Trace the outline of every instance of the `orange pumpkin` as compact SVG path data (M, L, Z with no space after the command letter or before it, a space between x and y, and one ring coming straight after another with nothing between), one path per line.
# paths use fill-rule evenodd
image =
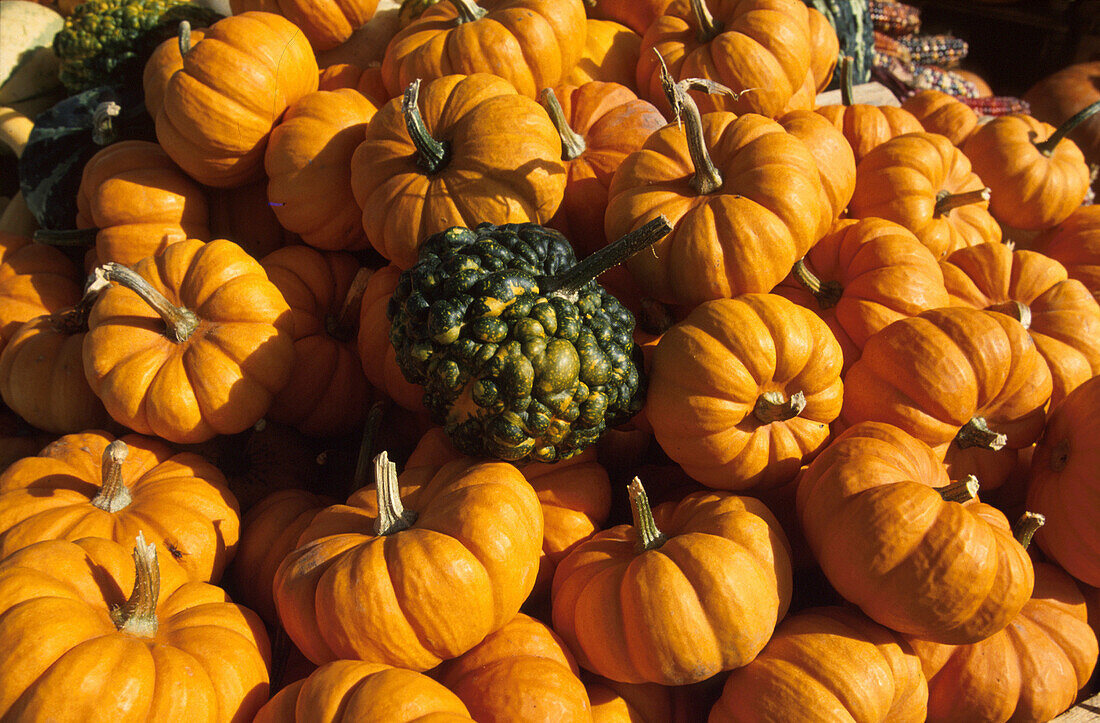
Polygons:
M171 76L183 67L183 53L205 37L205 29L191 29L189 23L180 25L178 36L164 41L153 51L143 68L143 89L146 108L155 121L156 111L162 107L166 87Z
M901 107L919 120L925 131L942 135L950 139L957 146L961 146L977 126L979 120L976 112L956 97L935 89L923 89L905 99Z
M640 36L644 34L652 23L663 14L671 0L591 0L586 3L587 14L592 18L617 22L628 27Z
M78 541L48 540L24 549L0 562L0 710L0 717L16 720L192 720L202 718L247 723L268 698L269 643L261 621L250 611L231 602L222 589L204 582L190 581L183 569L138 535L136 545L89 537Z
M216 583L235 553L240 525L237 502L227 488L223 474L205 459L192 453L175 454L161 441L132 434L118 439L103 431L64 435L33 456L17 461L0 474L0 558L41 540L54 539L73 540L88 536L102 537L125 544L141 531L166 554L174 558L192 579Z
M586 37L586 18L582 0L482 0L481 6L473 0L446 0L433 5L397 33L387 45L382 64L383 81L391 96L401 94L411 82L421 78L425 83L453 74L491 73L504 79L522 95L534 99L542 88L559 84L581 57Z
M383 393L403 408L411 411L424 412L425 408L422 401L423 387L406 380L396 361L396 353L390 341L391 325L386 312L387 305L400 277L401 269L393 263L374 272L369 279L361 301L357 345L363 370L370 384Z
M830 435L829 424L839 415L843 396L841 348L825 323L809 310L773 294L747 294L736 298L707 301L662 336L653 358L645 409L656 439L668 456L682 466L693 478L714 489L745 490L775 487L792 480L802 465L825 445Z
M275 250L298 242L298 237L281 226L267 195L267 178L262 178L257 181L229 189L207 188L210 208L210 239L224 239L232 241L243 248L253 258L259 259Z
M235 16L248 11L265 11L279 14L287 18L303 32L315 51L320 51L332 49L347 40L355 30L372 18L378 5L378 0L229 0L230 9Z
M811 74L814 80L814 87L815 93L823 91L831 83L840 55L840 41L835 30L827 17L816 8L808 5L808 16L811 50Z
M201 183L221 188L238 186L263 176L263 156L268 136L283 112L299 98L317 89L318 69L314 54L301 30L281 16L266 12L248 12L219 20L183 54L182 67L171 74L164 87L162 104L148 107L156 120L157 140L179 167Z
M194 239L171 244L162 253L140 261L134 271L116 264L104 266L106 278L120 283L104 290L93 307L83 348L85 373L92 388L115 420L143 434L152 434L178 443L193 443L246 430L268 411L276 393L288 382L294 360L293 319L285 300L255 260L230 241L218 240L205 244Z
M385 89L382 83L380 65L373 64L363 68L350 63L337 63L321 69L319 76L319 90L331 91L347 88L355 89L374 105L375 110L392 97Z
M518 94L508 82L485 72L472 75L449 75L420 86L417 82L408 87L403 98L394 98L380 109L367 128L366 137L352 156L352 189L362 212L362 225L373 248L404 270L415 263L420 242L433 233L458 225L473 227L476 223L545 222L553 215L562 199L566 179L559 136L548 116L534 100Z
M841 132L822 116L810 110L794 110L784 114L777 119L781 126L791 134L802 140L818 164L821 179L831 206L831 217L834 221L845 213L855 189L856 171L855 157L851 146Z
M63 253L49 246L33 243L32 239L0 231L0 351L23 323L37 316L55 312L75 305L82 297L78 271Z
M1031 243L1030 248L1060 262L1066 268L1069 278L1080 280L1096 299L1100 302L1100 206L1091 205L1078 208L1065 221L1035 236Z
M582 55L569 73L562 78L561 85L580 86L590 81L613 82L632 89L634 85L634 75L639 56L641 36L627 27L614 21L590 18L586 22L586 39Z

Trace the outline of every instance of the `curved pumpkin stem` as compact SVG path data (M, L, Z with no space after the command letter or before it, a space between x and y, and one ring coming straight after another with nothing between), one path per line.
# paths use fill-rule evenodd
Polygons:
M587 147L584 138L572 129L557 98L552 89L548 87L543 89L540 95L540 100L548 114L560 136L562 145L562 160L568 161L576 158L583 154Z
M649 501L641 482L637 476L628 484L628 492L631 506L633 525L638 537L638 551L654 550L662 546L667 541L668 537L657 528Z
M965 426L961 427L954 440L955 444L961 449L976 447L997 451L1003 448L1008 441L1006 435L997 433L989 428L986 421L983 417L974 417Z
M174 305L147 281L133 270L116 262L106 262L97 272L101 271L105 279L116 282L134 292L160 315L166 326L166 337L178 343L186 341L199 325L199 319L193 312L185 308Z
M109 282L101 274L93 272L86 285L84 295L75 306L62 309L50 315L50 325L58 333L70 335L86 332L88 328L88 320L91 310L101 291L109 286Z
M952 502L965 503L976 499L980 485L979 481L975 475L970 475L964 480L936 489L945 502Z
M402 106L405 121L410 138L417 150L418 156L417 164L429 174L433 174L443 169L449 160L448 145L435 139L430 134L424 122L418 106L420 79L416 79L409 84L403 95Z
M854 106L853 71L853 57L845 55L840 58L839 68L840 78L841 104L846 107Z
M787 398L781 391L774 391L761 394L754 405L753 416L763 424L786 421L798 416L804 409L807 403L804 393L799 391Z
M189 21L184 20L179 23L178 30L178 47L182 59L190 50L192 46L191 37L191 27Z
M988 307L987 310L1007 315L1017 320L1023 325L1025 329L1029 329L1032 321L1032 313L1029 306L1017 300L1010 300L1003 303Z
M99 104L93 113L92 132L92 139L95 144L105 146L115 142L118 138L119 129L115 125L114 119L120 115L121 107L113 101L106 101Z
M722 24L716 21L708 7L705 0L690 0L691 9L696 20L698 28L697 33L697 38L700 43L707 43L721 33L723 29Z
M374 459L374 466L377 489L379 514L375 529L375 534L381 536L393 534L409 528L416 522L417 514L413 511L404 509L400 499L398 477L395 465L389 461L387 453L383 450Z
M1024 549L1027 549L1031 542L1035 533L1045 524L1046 520L1045 516L1039 513L1029 511L1025 511L1023 515L1017 521L1012 528L1013 537L1019 542Z
M991 193L990 188L986 187L977 190L955 194L943 191L938 194L933 213L934 217L941 217L956 208L971 204L989 201Z
M156 608L160 590L160 574L155 544L146 543L143 534L139 532L137 536L133 556L135 567L135 581L131 595L124 604L114 607L110 612L110 616L118 631L143 638L153 638L158 628Z
M131 491L123 482L122 467L128 456L128 447L122 439L116 439L106 447L102 456L102 483L99 493L90 501L93 506L110 513L115 513L127 507L132 501Z
M488 11L478 5L472 0L451 0L458 12L457 23L462 24L469 22L473 22L485 16Z
M1075 114L1058 126L1054 133L1046 141L1034 143L1036 147L1045 157L1052 155L1058 144L1070 133L1100 110L1100 100L1091 104Z
M559 274L551 277L539 277L539 292L546 294L555 293L567 295L574 293L590 281L609 269L621 263L639 251L650 246L670 232L672 228L665 216L660 215L625 235L621 238L591 254L570 268Z
M362 299L373 270L364 266L358 270L351 283L339 310L334 314L327 316L325 320L326 332L332 337L341 342L348 343L355 339L358 328L358 315Z
M843 286L837 281L822 282L819 277L812 273L806 265L804 258L798 260L792 268L792 272L795 277L816 299L821 309L833 308L843 296Z

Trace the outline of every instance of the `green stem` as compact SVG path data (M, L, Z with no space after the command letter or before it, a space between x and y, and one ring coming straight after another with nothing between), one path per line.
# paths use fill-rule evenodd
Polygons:
M773 391L761 394L754 405L753 414L757 420L764 424L786 421L798 416L804 409L807 403L804 393L800 391L787 398L781 391Z
M841 104L846 107L854 106L853 71L853 57L845 55L840 58L840 80Z
M633 525L638 538L638 551L645 551L657 549L669 539L657 528L647 496L639 478L635 477L628 485L628 491L632 513Z
M1030 544L1035 533L1045 524L1046 520L1043 514L1026 511L1012 527L1013 537L1026 549Z
M352 479L352 487L347 492L349 496L353 493L366 486L375 475L374 459L375 455L374 451L384 409L384 400L374 401L369 409L365 421L356 463L356 467Z
M487 14L487 10L479 6L472 0L452 0L458 13L458 23L463 24L469 22L473 22L483 17Z
M47 229L36 229L33 235L33 240L37 243L41 243L53 246L70 247L89 247L94 245L99 228L85 228L83 229L51 230Z
M374 465L379 515L376 521L375 534L381 536L393 534L409 528L415 523L417 516L414 511L404 509L400 499L398 477L395 465L389 461L387 453L383 451L374 458Z
M706 3L706 0L690 0L691 9L698 25L697 38L699 43L703 44L707 43L721 33L723 29L722 25L715 20Z
M540 293L573 294L590 281L609 269L621 263L639 251L650 246L668 234L673 229L664 215L660 215L612 243L598 250L562 273L552 277L540 277L539 282Z
M114 281L134 292L160 315L166 326L166 336L175 342L181 343L187 340L199 325L199 319L193 312L185 308L174 305L147 281L133 270L116 262L109 262L100 267L103 277L110 281Z
M816 299L821 309L833 308L843 296L843 286L837 281L822 282L819 277L812 273L806 265L804 257L795 263L792 272L795 277Z
M545 88L540 95L541 102L548 114L560 136L562 145L562 160L568 161L579 157L586 149L586 144L584 138L572 129L556 96L551 88Z
M979 487L979 480L973 475L969 475L965 480L953 483L941 488L938 488L937 491L945 501L963 503L968 502L977 498Z
M1096 101L1072 116L1057 127L1053 134L1045 141L1035 143L1036 148L1045 156L1052 155L1058 143L1081 124L1100 111L1100 101Z
M156 610L160 589L160 574L155 544L145 542L143 534L139 532L137 536L133 556L135 567L135 580L132 592L126 602L110 610L110 616L118 631L143 638L153 638L158 628Z
M988 427L986 420L982 417L974 417L965 426L961 427L954 440L960 450L975 447L996 451L1002 449L1008 441L1006 435L995 432Z
M416 148L418 157L417 163L427 174L433 174L443 169L449 160L448 145L433 138L426 127L418 106L420 79L416 79L410 83L404 92L402 106L407 129L411 140Z
M961 193L953 194L943 190L938 194L934 209L934 217L938 218L956 208L971 204L989 201L991 193L990 188L986 187L981 189Z
M110 513L115 513L127 507L131 503L132 498L129 488L123 483L122 466L128 455L128 447L122 439L116 439L105 448L102 457L101 487L99 493L90 501L93 506Z

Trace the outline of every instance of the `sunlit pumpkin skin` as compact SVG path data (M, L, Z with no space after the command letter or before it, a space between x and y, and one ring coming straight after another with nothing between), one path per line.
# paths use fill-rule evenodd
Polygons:
M1035 585L1033 595L1008 627L983 641L963 646L946 646L913 638L909 641L922 663L929 687L928 722L933 723L963 722L1049 721L1068 709L1088 682L1097 661L1097 637L1087 623L1086 601L1075 581L1059 568L1048 563L1035 563Z
M0 351L23 323L35 317L76 305L82 296L79 273L66 256L56 249L43 244L33 243L32 239L0 231Z
M315 51L329 50L346 41L354 31L372 18L378 5L378 0L230 0L229 5L234 16L249 11L263 11L283 15L303 32Z
M855 190L856 166L855 157L850 144L841 132L819 114L808 110L794 110L780 116L777 120L787 131L804 142L818 164L821 179L832 209L831 216L833 220L844 214Z
M860 607L871 619L896 631L951 644L976 642L1007 626L1030 597L1034 581L1033 567L1024 548L1014 539L1007 520L998 509L973 501L964 504L946 500L938 490L950 482L939 456L929 446L895 426L878 422L862 422L846 429L806 468L798 488L796 506L805 536L829 582L846 599Z
M96 252L100 263L111 261L131 265L162 250L169 243L182 238L208 238L209 211L202 187L186 175L156 143L137 140L125 140L110 145L97 152L85 165L77 197L77 227L99 229L95 236Z
M1081 282L1068 278L1065 268L1060 263L1035 251L1011 249L1003 244L983 244L957 251L941 262L946 286L953 304L1000 311L1022 320L1050 369L1053 383L1051 405L1056 404L1081 383L1100 373L1100 306Z
M0 677L5 684L0 692L0 716L13 720L90 720L135 721L206 720L248 723L268 697L269 643L261 621L251 611L232 603L222 589L204 582L192 581L170 557L158 552L149 566L159 570L159 596L146 598L157 622L122 632L112 620L113 610L126 604L135 586L134 546L91 537L73 542L52 539L19 551L0 563Z
M1083 154L1073 141L1062 137L1049 151L1044 144L1055 132L1056 128L1025 114L1011 114L994 118L978 127L967 139L962 147L974 170L991 190L989 210L997 220L1015 228L1027 230L1041 230L1060 223L1082 204L1090 186L1090 173Z
M83 348L85 375L113 419L134 430L180 443L193 443L246 430L268 411L275 395L288 382L294 360L293 319L287 303L258 263L233 242L188 240L169 245L161 254L139 261L134 271L177 307L187 308L197 317L197 326L182 342L173 341L162 317L131 289L116 285L104 290L93 307Z
M681 685L704 680L719 672L743 666L761 651L790 602L791 576L788 544L774 517L760 501L723 491L706 491L655 507L641 537L638 525L619 525L602 531L575 547L558 565L552 588L552 624L582 667L613 680L635 683L650 682L666 685ZM652 541L653 522L665 538L651 549L639 549L639 540Z
M978 117L975 111L956 97L935 89L925 89L917 92L904 100L901 107L917 118L925 131L942 135L950 139L953 144L961 146L978 125Z
M372 393L358 356L355 337L360 300L369 270L361 272L355 256L342 252L321 252L303 244L277 250L260 260L265 272L290 306L293 316L295 363L288 383L276 396L268 414L273 420L290 424L306 434L319 437L337 436L359 426L366 415Z
M392 263L372 273L361 301L357 345L363 370L369 383L402 407L411 411L426 412L422 399L423 387L406 380L396 360L396 353L390 341L391 324L386 313L386 308L400 277L401 269Z
M265 172L268 177L267 194L272 208L281 225L300 236L306 244L326 250L353 250L369 247L360 219L361 214L351 189L351 157L362 139L367 124L377 110L376 106L354 88L309 93L289 108L280 123L272 130L264 157Z
M486 73L470 75L449 75L419 87L418 107L429 136L448 145L442 166L429 174L419 161L419 150L409 135L401 98L394 98L381 108L367 127L366 137L352 156L352 186L356 201L363 211L362 222L371 245L387 259L404 269L415 264L419 243L432 234L457 225L472 227L484 221L496 224L548 221L562 201L566 179L558 133L544 110L532 99L519 94L506 80Z
M340 659L321 666L308 677L286 686L258 711L253 723L303 723L321 720L332 723L410 723L429 720L441 723L457 723L473 721L461 699L438 682L421 673L376 663Z
M499 630L489 635L471 650L455 659L445 662L432 674L436 679L462 699L474 719L482 723L507 723L513 721L592 721L591 704L572 655L558 636L547 625L521 612Z
M1042 431L1053 384L1049 367L1021 323L1004 314L960 306L932 310L894 322L867 340L860 359L853 364L845 378L845 395L842 418L847 425L869 420L896 425L934 448L950 467L954 479L978 473L981 455L993 453L986 445L1002 444L997 454L1030 446ZM1001 439L987 441L977 428L979 419ZM993 488L1004 482L1003 474L998 478L978 477L982 485Z
M814 110L841 131L852 147L857 163L873 149L887 140L906 133L925 131L920 121L907 111L895 106L854 103L850 105L838 104L819 106Z
M179 37L174 37L164 41L153 51L143 68L143 89L146 107L155 120L156 110L162 107L166 87L171 76L183 67ZM191 47L205 37L205 29L197 28L187 31L185 45Z
M386 90L382 82L380 65L374 64L363 68L350 63L337 63L321 69L319 76L319 90L332 91L344 88L355 89L374 105L376 109L392 97Z
M136 435L120 437L127 451L120 466L122 490L111 499L104 499L104 487L115 482L105 477L104 453L115 438L106 432L95 431L63 436L32 456L17 461L0 474L0 558L47 538L73 540L89 536L107 538L127 546L140 531L158 547L159 554L172 556L192 579L216 583L236 551L240 524L238 506L221 472L203 457L190 453L176 454L161 441Z
M1032 240L1030 248L1060 262L1066 269L1069 277L1081 281L1095 298L1100 302L1100 206L1089 205L1078 208L1065 221L1039 234Z
M1096 470L1100 464L1100 448L1095 443L1100 427L1100 379L1095 377L1077 388L1052 410L1045 431L1034 452L1027 494L1027 509L1046 516L1046 523L1034 537L1045 554L1075 578L1094 587L1100 587L1100 538L1096 533L1095 521L1098 510L1096 489L1097 483Z
M617 682L585 672L583 676L592 706L592 718L594 723L653 723L674 721L675 709L673 703L672 688L653 683L630 684Z
M509 621L529 594L536 577L544 522L536 493L512 464L461 458L438 468L423 466L405 470L400 479L402 505L418 514L412 527L384 535L375 534L379 514L377 486L371 485L353 494L346 503L321 511L301 535L298 548L287 556L276 573L274 589L278 613L291 639L310 660L321 663L343 657L395 664L414 670L427 670L466 651Z
M824 234L831 222L832 209L821 181L821 173L807 145L774 121L752 113L738 117L726 111L702 115L703 140L723 180L718 191L701 197L690 182L695 172L684 130L673 123L651 134L642 149L627 157L612 179L605 222L606 238L618 238L660 214L666 215L674 230L643 253L636 254L625 263L644 293L666 303L693 306L710 299L734 297L743 293L768 292L788 273L792 265Z
M703 0L713 17L714 28L701 29L692 6L695 0L673 0L643 35L636 75L638 94L664 109L668 107L663 95L659 74L660 65L654 51L659 52L675 80L696 77L717 81L736 92L754 89L737 97L698 94L697 101L702 112L719 109L741 114L756 113L772 118L795 108L790 105L791 98L808 82L812 90L816 85L812 72L812 40L807 8L802 2L787 0ZM813 97L809 92L801 108L812 109Z
M814 81L814 88L816 92L821 92L831 83L840 55L839 39L835 30L825 15L814 7L808 6L808 17L811 51L811 64L810 71Z
M924 723L929 690L918 659L910 647L895 634L855 610L837 607L822 607L799 612L784 619L761 654L749 664L732 672L725 682L721 698L709 714L708 723L754 720L762 723L799 720Z
M591 18L586 19L586 42L580 58L562 81L562 85L580 86L590 81L615 82L633 90L635 70L639 55L641 36L624 25L614 21Z
M859 357L866 342L872 335L896 320L916 315L929 309L947 306L949 301L940 267L930 251L910 232L897 224L876 218L862 220L846 219L838 221L834 228L812 248L802 261L806 269L821 287L813 290L793 271L773 292L821 315L834 335L843 351L845 372Z
M268 135L284 111L300 98L317 89L318 70L313 51L299 28L281 16L266 12L249 12L224 18L206 29L204 37L193 44L182 59L182 67L168 78L160 106L149 106L156 120L157 139L163 148L182 169L202 184L223 188L236 186L259 179L263 173L263 157Z
M563 160L566 167L566 184L562 203L548 225L561 231L573 244L578 257L582 258L607 244L603 229L608 200L608 188L615 172L629 154L640 149L652 133L666 124L664 117L651 103L640 99L627 87L617 83L592 82L579 86L558 85L552 92L561 110L561 119L565 124L563 135ZM570 140L569 130L579 136L580 143Z
M829 424L839 415L843 397L841 348L826 324L815 313L773 294L748 294L735 298L705 302L663 335L654 354L645 409L656 439L666 453L695 479L714 489L751 490L778 486L793 479L802 465L825 445L830 435Z
M859 218L874 216L897 223L912 231L939 259L960 248L986 242L998 242L1001 238L1001 228L988 210L988 202L979 200L945 210L938 199L947 194L960 194L979 191L986 186L972 170L969 160L946 137L929 133L911 133L896 137L876 147L857 166L856 188L849 207L851 217Z
M409 83L419 78L426 82L453 74L491 73L502 77L522 95L535 99L542 88L558 85L581 57L587 33L584 5L581 0L482 0L478 3L463 0L476 14L478 7L485 14L471 17L453 1L437 2L394 36L387 46L382 63L383 82L391 95L400 95Z

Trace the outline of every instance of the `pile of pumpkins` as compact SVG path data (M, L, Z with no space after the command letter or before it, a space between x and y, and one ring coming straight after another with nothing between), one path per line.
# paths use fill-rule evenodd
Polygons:
M822 14L798 0L446 0L377 5L374 0L231 0L232 15L160 45L144 67L144 98L157 138L107 143L82 166L75 231L60 236L9 220L0 234L0 422L0 718L5 720L476 721L1050 721L1087 692L1096 662L1100 594L1100 207L1086 205L1091 172L1067 132L1095 107L1058 129L1021 114L982 118L952 96L924 90L896 106L814 105L838 69L839 39ZM580 454L552 463L467 457L456 451L394 359L387 304L426 237L458 225L533 223L560 229L582 258L662 215L672 231L600 279L637 317L635 340L648 387L644 411ZM87 240L89 248L52 247L59 237ZM94 120L108 126L118 111L104 106Z

